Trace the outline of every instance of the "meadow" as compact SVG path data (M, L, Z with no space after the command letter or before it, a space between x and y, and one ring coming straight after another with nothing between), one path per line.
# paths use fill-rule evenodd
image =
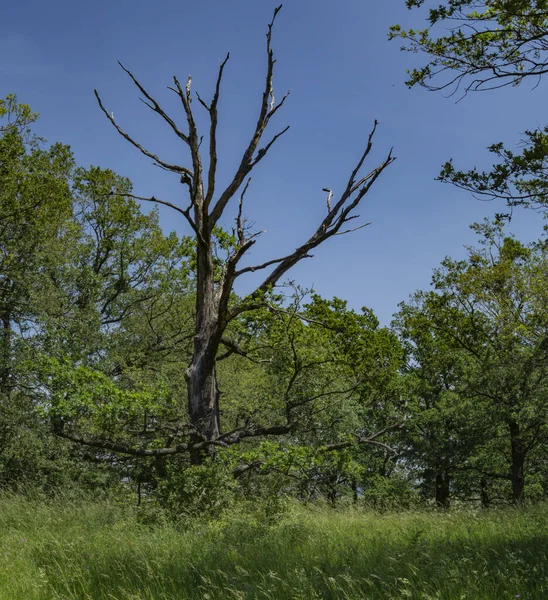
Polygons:
M213 521L186 520L176 524L158 519L148 523L142 512L120 507L114 502L39 501L10 496L0 498L0 600L192 600L248 599L281 600L341 599L501 600L505 599L540 600L548 598L548 504L517 510L385 513L347 509L335 510L325 507L304 508L295 506L275 517L266 510L240 509Z

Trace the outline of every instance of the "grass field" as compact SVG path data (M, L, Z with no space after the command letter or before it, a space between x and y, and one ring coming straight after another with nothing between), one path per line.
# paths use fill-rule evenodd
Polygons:
M316 599L467 599L474 600L514 598L548 600L548 506L543 505L523 510L503 510L484 513L411 513L380 515L352 511L338 512L327 509L295 509L273 524L265 522L259 513L235 514L220 521L177 527L170 525L143 526L132 513L111 504L66 502L54 505L8 497L0 498L0 600L114 600L259 599L301 600Z

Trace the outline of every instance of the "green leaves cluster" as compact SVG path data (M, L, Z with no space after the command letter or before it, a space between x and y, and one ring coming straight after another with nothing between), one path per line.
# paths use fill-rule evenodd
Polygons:
M476 195L490 199L503 199L509 207L523 206L535 208L545 213L548 205L548 127L525 132L525 136L521 143L519 152L511 151L501 142L491 145L488 149L497 161L489 171L482 171L476 168L466 171L457 170L454 166L452 161L447 162L443 167L439 177L441 181L451 183Z
M498 88L508 85L517 85L527 77L542 75L548 71L547 49L546 40L548 32L548 3L543 0L449 0L428 11L428 27L418 30L414 29L404 30L399 25L391 26L389 37L403 39L404 45L401 49L426 55L428 63L410 70L407 83L410 87L418 84L432 90L451 89L454 93L460 89L464 92ZM409 9L422 8L425 0L407 0L406 5Z

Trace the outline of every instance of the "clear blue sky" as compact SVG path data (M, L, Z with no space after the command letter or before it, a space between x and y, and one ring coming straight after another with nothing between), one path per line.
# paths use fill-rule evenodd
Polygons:
M326 209L323 187L340 190L362 149L374 118L380 121L372 167L393 147L398 160L385 172L361 207L362 220L373 224L357 233L335 238L291 272L291 277L304 286L313 286L322 296L346 298L352 307L371 306L383 323L388 323L399 302L415 290L428 286L432 270L447 255L463 257L463 245L474 241L467 225L504 208L501 204L480 202L465 193L434 181L441 164L452 156L458 166L490 165L485 146L496 141L518 142L523 131L546 123L546 81L532 92L532 83L492 93L471 95L458 104L442 95L404 87L405 71L415 57L399 51L399 43L386 41L390 24L416 25L421 14L406 11L403 0L370 3L364 0L288 0L278 18L273 41L277 59L275 84L278 97L290 89L288 102L273 124L273 132L289 123L292 127L255 172L247 200L247 217L267 232L256 245L251 258L257 262L287 253L313 231ZM136 193L181 203L183 190L174 176L159 170L116 134L96 105L92 89L98 88L106 106L125 129L167 160L184 161L188 156L163 124L139 102L136 90L115 61L124 62L175 116L183 116L174 96L167 88L174 74L184 81L191 72L195 89L210 97L220 57L231 51L220 106L220 174L225 182L238 160L257 117L265 67L264 34L276 3L265 0L155 0L130 0L82 2L29 0L4 5L0 25L0 96L13 91L42 115L38 132L49 140L70 143L79 163L106 166L132 179ZM511 228L523 241L538 238L544 224L540 215L517 210ZM189 232L176 214L161 209L162 225L183 234Z

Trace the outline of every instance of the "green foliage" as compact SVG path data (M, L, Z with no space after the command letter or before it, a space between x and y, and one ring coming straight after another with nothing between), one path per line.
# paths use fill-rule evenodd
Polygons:
M2 417L0 423L0 489L8 489L23 490L37 488L50 492L67 484L67 451L61 442L48 435L47 427L36 413L32 402L22 394L15 394L11 401L2 403Z
M30 125L36 121L38 117L37 113L32 112L30 105L19 103L15 94L9 94L4 98L0 100L0 119L7 119L7 123L3 123L0 127L0 131L3 136L7 133L15 131L19 134L31 134Z
M417 293L399 312L392 328L381 327L371 309L350 310L343 299L325 299L289 283L285 295L268 288L253 297L225 299L240 307L223 331L214 367L220 390L220 434L200 457L187 455L189 440L198 435L188 416L186 378L196 342L196 241L161 231L156 210L145 214L131 193L131 182L108 169L76 167L69 148L61 144L48 145L31 132L37 115L11 95L0 103L0 368L0 486L13 489L32 488L54 495L65 489L125 490L138 503L141 524L221 516L244 505L242 498L254 497L253 519L262 526L276 521L293 497L306 503L328 501L331 506L371 506L379 510L413 506L422 499L447 507L450 499L487 503L509 499L509 485L521 472L521 488L533 499L544 498L548 489L548 465L542 450L548 432L546 395L548 275L546 244L526 246L505 235L500 222L474 225L482 241L463 262L446 259L434 275L432 291ZM514 186L541 202L545 139L538 135L520 158L497 148L514 170L501 167L501 176L514 177ZM212 231L214 277L223 278L238 242L234 234L217 227ZM527 170L535 160L535 174Z
M456 477L459 472L474 470L486 486L488 481L512 481L514 499L518 502L519 480L523 486L524 470L535 472L536 467L529 463L530 452L545 443L547 431L546 377L548 324L545 307L547 254L542 245L526 247L504 233L501 223L484 223L473 226L482 237L479 248L470 248L467 261L445 259L433 278L434 291L416 293L411 304L402 306L397 325L406 342L409 359L408 373L414 400L411 434L411 459L424 466L423 476ZM464 497L470 497L471 491L468 487Z
M466 171L456 170L451 160L443 166L438 180L450 183L477 195L491 199L504 199L510 208L517 206L527 206L546 211L548 204L548 127L525 132L525 138L520 144L520 151L516 153L506 148L502 142L491 145L488 150L495 156L497 161L489 171L481 171L476 168Z
M364 482L364 487L359 497L359 505L363 506L367 509L379 512L396 511L400 512L419 508L421 505L421 499L416 490L410 483L409 478L404 472L399 471L395 471L391 473L372 473Z
M297 289L290 302L274 304L251 320L241 320L241 329L234 332L239 343L253 344L256 349L251 356L256 366L237 360L222 366L219 380L226 393L223 416L226 429L236 428L244 424L258 428L266 424L290 428L290 435L267 441L257 441L245 450L232 449L230 458L234 465L260 465L258 473L281 492L293 493L304 499L328 496L333 501L338 497L352 496L366 473L377 472L387 460L387 447L362 445L353 452L345 448L400 419L399 374L403 352L394 334L380 325L370 310L364 309L359 313L348 309L341 299L325 300L316 295L307 296ZM253 337L245 339L246 332L254 331ZM235 366L238 374L234 381L233 375ZM246 370L250 375L249 379L242 375ZM248 472L246 478L255 476Z
M37 117L28 106L18 104L15 96L8 96L0 105L3 121L0 139L0 405L6 421L0 447L1 478L10 485L41 484L51 489L54 478L45 475L47 468L60 474L63 469L75 480L84 475L90 482L88 465L74 448L66 455L67 445L52 437L51 419L60 431L66 425L86 425L92 434L100 436L111 431L127 438L127 428L141 429L143 421L171 412L183 377L181 368L176 378L167 354L187 356L186 331L179 325L191 312L192 288L187 258L192 248L188 242L160 232L157 213L143 214L136 202L128 197L132 184L109 170L76 168L69 147L57 143L48 147L30 129ZM98 486L103 468L96 464ZM57 463L51 456L59 451ZM57 477L58 485L67 480ZM98 462L93 453L87 457Z
M158 479L154 496L155 502L167 510L171 518L180 521L184 521L190 518L217 518L233 506L236 498L236 490L230 465L219 460L206 462L202 465L190 465L185 457L176 457L165 462L162 471L162 477Z
M527 77L540 76L548 71L548 58L546 52L546 41L548 33L548 3L544 0L445 0L442 4L428 10L428 27L419 30L413 29L405 30L399 25L391 26L389 37L403 39L403 50L425 54L428 62L423 66L410 70L407 83L410 87L417 84L433 90L452 89L454 93L462 87L464 92L498 88L507 85L517 85ZM406 0L407 9L421 8L425 0Z
M38 117L25 105L19 105L15 96L9 96L1 104L0 118L8 119L8 124L2 127L0 138L0 271L0 318L2 334L2 351L0 359L0 385L4 394L15 384L13 366L21 337L31 326L43 304L47 304L53 292L53 287L47 270L57 259L61 250L61 238L71 216L71 204L69 178L73 168L73 160L69 148L58 143L48 148L43 148L40 140L31 134L27 127Z
M70 149L57 143L49 147L31 133L36 115L10 95L0 106L9 124L2 129L3 181L0 220L5 248L3 274L10 291L1 297L0 314L3 325L1 379L6 406L13 402L13 393L25 389L34 419L47 439L51 432L90 447L90 455L109 464L113 471L139 489L140 496L152 497L174 514L223 511L249 482L251 472L241 487L229 482L233 470L260 460L259 478L263 478L271 501L285 496L288 481L299 481L290 491L311 497L355 495L361 475L375 473L386 460L387 446L350 452L347 447L362 441L398 417L399 407L393 398L401 362L401 349L395 336L380 325L370 310L355 313L340 299L328 301L295 288L292 297L278 295L268 288L242 302L243 309L224 332L225 354L215 357L222 397L221 425L225 435L216 445L212 462L190 468L186 457L153 460L125 459L123 454L184 446L194 432L188 421L185 373L192 357L195 332L197 249L194 241L161 232L156 211L144 215L131 193L131 182L107 169L76 167ZM214 277L221 280L239 243L235 234L216 226L212 232ZM239 443L240 432L252 440L242 451L223 447ZM248 313L246 302L263 307ZM33 211L30 219L25 215L26 205ZM279 441L290 433L288 444ZM261 443L265 435L274 441Z
M144 383L139 390L124 388L110 377L99 371L82 366L73 367L67 362L60 362L54 359L43 357L41 361L39 376L40 383L45 389L48 405L45 413L54 418L58 417L72 419L85 417L96 420L97 426L103 431L115 429L123 419L139 418L147 411L158 411L163 404L169 401L166 390L156 385Z

